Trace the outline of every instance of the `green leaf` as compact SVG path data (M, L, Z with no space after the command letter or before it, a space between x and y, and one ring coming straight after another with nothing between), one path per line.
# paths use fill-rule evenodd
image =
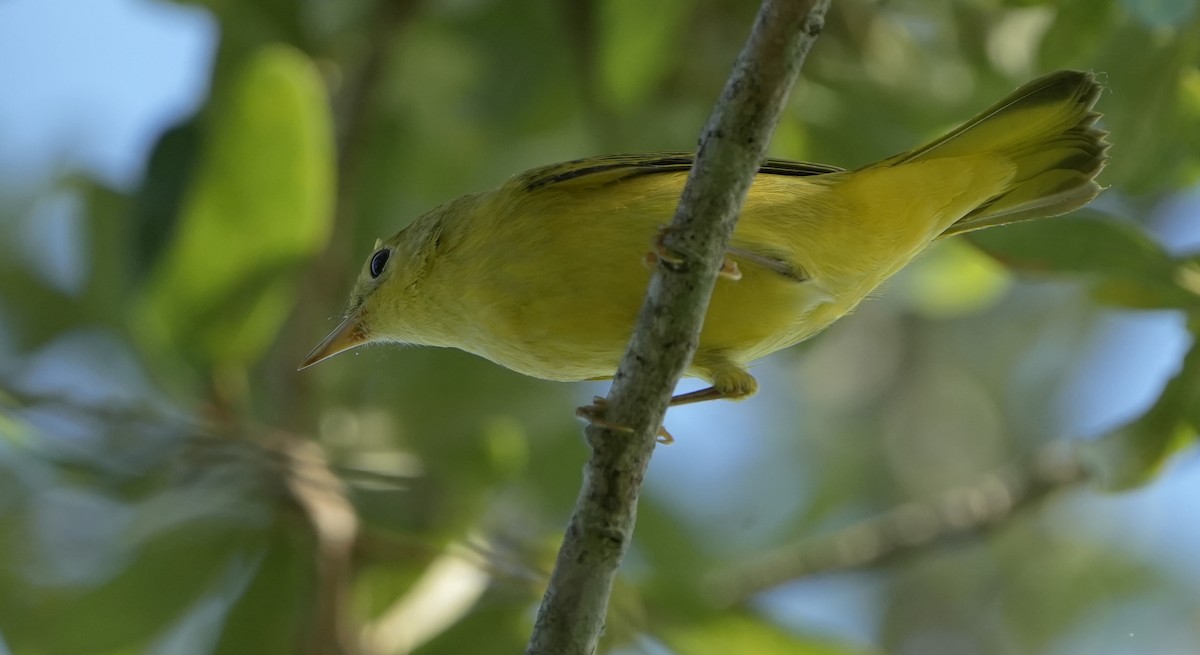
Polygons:
M175 237L160 261L135 313L136 329L153 348L176 351L194 363L206 366L244 365L254 361L271 342L296 299L295 274L299 264L320 250L327 241L331 225L334 176L332 120L323 83L312 61L299 51L283 45L266 46L247 59L214 115L199 172L185 202Z
M166 131L157 142L148 162L144 182L133 200L130 212L133 230L133 247L130 253L135 275L141 276L149 272L141 269L148 262L155 261L172 236L177 225L188 187L193 181L201 143L202 132L199 117L194 117Z
M229 520L210 516L155 535L138 546L128 566L110 581L98 587L53 587L42 585L23 586L8 592L23 601L19 609L6 613L6 636L18 652L79 653L101 652L146 643L183 612L218 579L232 558L247 556L255 551L261 540L260 531ZM63 617L70 617L70 629L62 629ZM25 646L46 650L24 650Z
M613 104L619 107L631 107L641 102L668 70L678 62L676 51L681 33L688 23L687 16L693 4L684 0L660 0L649 3L638 0L609 0L600 3L601 51L600 64L602 79Z
M709 618L678 628L656 631L659 637L681 655L724 655L730 653L751 653L758 655L863 655L869 651L814 640L796 635L753 615L731 613Z
M1191 265L1175 261L1156 243L1133 224L1095 218L1073 217L1022 223L972 234L968 237L976 246L1011 268L1030 273L1049 273L1085 276L1096 283L1095 292L1098 300L1119 306L1141 308L1171 308L1200 309L1200 298L1185 283L1190 277Z
M1112 277L1098 281L1092 289L1092 297L1098 302L1112 306L1143 310L1166 309L1196 309L1197 305L1196 286L1185 287L1180 284L1157 284L1143 280L1120 277L1118 273ZM1190 282L1195 273L1190 266L1180 266L1178 279L1182 282Z
M1058 5L1054 21L1049 28L1040 44L1039 60L1041 69L1050 70L1066 66L1088 68L1095 51L1104 45L1104 40L1113 27L1117 13L1112 0L1061 0Z
M1032 272L1065 273L1106 273L1117 270L1152 276L1169 277L1175 265L1161 248L1131 224L1092 218L1064 218L1020 223L975 233L969 237L977 246L1012 268Z
M1164 39L1162 30L1149 30L1127 20L1108 40L1112 43L1123 43L1122 47L1102 50L1087 65L1106 75L1106 85L1110 90L1100 101L1097 108L1103 113L1102 126L1112 133L1112 160L1100 178L1103 183L1117 186L1130 195L1153 194L1187 185L1194 180L1188 176L1196 169L1197 155L1190 146L1196 131L1188 121L1195 118L1188 105L1182 85L1197 56L1197 27L1192 25L1176 39ZM1138 58L1127 57L1127 52L1139 52Z
M252 579L241 594L225 618L215 653L256 653L264 655L304 652L301 644L319 639L326 640L333 636L323 632L319 627L325 627L314 614L314 607L322 606L317 597L322 590L317 581L316 549L310 526L294 517L281 516L264 536L266 549Z
M894 283L890 292L905 300L925 316L942 318L970 314L992 304L1012 285L1012 275L989 257L959 240L949 240L940 244L925 256L911 264L906 274Z
M1185 69L1180 76L1176 110L1178 117L1176 145L1182 150L1181 175L1183 179L1191 183L1200 178L1200 69L1193 66Z

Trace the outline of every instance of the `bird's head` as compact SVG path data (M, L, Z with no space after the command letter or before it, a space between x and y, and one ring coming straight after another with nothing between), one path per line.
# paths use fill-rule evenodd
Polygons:
M313 349L298 367L302 369L342 352L368 343L386 341L405 341L414 297L419 293L418 284L436 247L438 232L436 222L419 220L387 240L377 240L374 247L362 266L340 324Z

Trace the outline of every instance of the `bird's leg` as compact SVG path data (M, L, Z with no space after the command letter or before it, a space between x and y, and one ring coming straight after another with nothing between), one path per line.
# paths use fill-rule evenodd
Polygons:
M674 396L669 401L669 407L677 406L720 399L740 400L754 394L757 389L757 382L748 371L725 360L719 360L721 365L710 369L712 376L713 386L703 389ZM605 416L607 409L607 398L595 396L591 405L576 408L576 416L591 424L625 433L633 433L631 427L608 420ZM665 445L673 443L675 439L661 424L657 434L657 441Z
M600 396L594 396L592 404L577 408L575 413L577 417L586 421L590 424L620 432L627 433L634 432L631 427L610 421L604 416L607 411L607 399ZM675 441L672 435L666 430L664 426L660 426L657 435L657 441L662 444L669 445Z
M684 263L684 259L676 253L670 251L665 245L665 237L671 226L663 225L659 227L653 243L653 249L644 255L643 262L647 267L653 269L660 261L673 265L679 265ZM735 261L725 258L717 275L735 281L741 279L742 275Z
M715 387L709 387L699 390L673 396L670 401L669 406L673 407L701 402L726 398L728 397L721 391Z
M713 369L712 381L714 385L703 389L673 396L670 401L669 406L678 406L721 399L734 400L742 400L754 394L757 390L757 382L749 372L727 363L723 366Z
M782 258L767 255L736 247L731 247L727 250L728 254L741 258L745 261L755 263L788 279L795 282L804 282L811 279L808 273L801 267Z

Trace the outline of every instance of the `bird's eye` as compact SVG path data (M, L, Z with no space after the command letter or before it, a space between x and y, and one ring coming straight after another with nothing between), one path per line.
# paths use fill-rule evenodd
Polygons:
M383 272L390 256L391 250L386 248L376 251L372 256L369 263L369 270L372 278L378 278Z

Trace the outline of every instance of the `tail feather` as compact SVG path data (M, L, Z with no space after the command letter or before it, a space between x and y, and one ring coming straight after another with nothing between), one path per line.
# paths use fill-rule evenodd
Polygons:
M1091 72L1060 71L1029 82L976 117L935 142L884 161L883 165L931 159L993 153L1012 162L1017 170L1005 190L985 201L947 229L943 237L992 226L1065 213L1085 205L1102 190L1094 179L1107 163L1107 132L1094 127L1100 115L1092 110L1103 88Z

